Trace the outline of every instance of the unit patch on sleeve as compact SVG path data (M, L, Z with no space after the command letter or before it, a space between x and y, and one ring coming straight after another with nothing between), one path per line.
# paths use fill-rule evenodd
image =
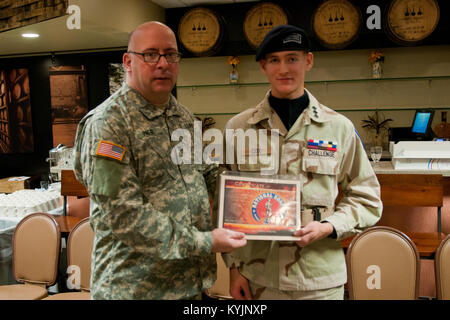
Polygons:
M110 158L121 161L123 159L126 149L125 147L115 144L111 142L100 140L96 151L96 155L102 156Z

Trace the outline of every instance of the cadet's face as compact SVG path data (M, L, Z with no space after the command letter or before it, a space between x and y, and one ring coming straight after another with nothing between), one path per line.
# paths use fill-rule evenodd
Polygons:
M168 63L165 57L160 57L158 63L148 63L143 60L143 56L129 53L124 54L124 63L129 76L129 85L141 93L145 97L152 102L167 99L177 80L179 69L179 63ZM163 54L173 52L178 52L176 40L173 32L165 26L157 25L152 25L140 30L136 30L128 51L143 52L156 52Z
M271 92L273 96L283 99L294 99L303 95L304 89L304 81L306 72L312 68L313 62L313 56L312 52L306 53L302 51L281 51L267 54L265 58L259 61L262 72L266 75L271 85Z

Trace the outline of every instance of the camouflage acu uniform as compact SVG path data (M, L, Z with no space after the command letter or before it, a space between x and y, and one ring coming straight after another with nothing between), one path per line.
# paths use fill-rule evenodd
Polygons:
M178 128L186 128L193 134L193 116L171 96L167 109L156 108L134 90L125 84L115 94L85 116L78 126L76 141L75 173L78 180L87 186L91 201L91 224L95 232L95 239L92 260L91 291L93 299L174 299L192 297L212 286L216 276L216 264L215 255L211 253L212 243L212 225L208 192L214 192L217 169L211 165L176 165L171 160L170 153L174 144L170 141L171 132ZM113 151L124 154L121 160L113 157L106 151L100 152L99 146L107 146L106 142L116 145Z
M268 99L269 92L260 104L233 117L227 124L226 129L280 129L280 174L297 175L303 184L301 192L302 210L302 226L313 220L329 221L334 227L337 234L337 239L327 238L314 242L302 248L298 247L295 242L279 241L249 241L245 247L224 255L224 259L228 267L237 266L242 275L262 288L266 287L289 291L303 291L320 290L342 286L346 281L346 270L345 257L339 241L375 224L381 216L382 208L379 184L353 125L348 119L318 102L315 97L305 89L309 96L310 103L288 132L276 112L271 109ZM337 150L333 152L308 148L309 139L329 141L336 144ZM252 171L260 171L260 165L228 165L229 170ZM338 195L338 184L344 196L335 207L335 202ZM263 292L253 292L256 299ZM250 154L251 150L246 150L245 154Z

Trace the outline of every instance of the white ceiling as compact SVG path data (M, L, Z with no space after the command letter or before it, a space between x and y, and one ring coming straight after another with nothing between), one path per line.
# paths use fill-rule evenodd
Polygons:
M0 33L0 59L14 56L47 54L51 52L59 53L64 52L89 51L88 50L122 49L126 47L129 33L138 25L149 20L165 21L165 14L164 9L177 7L196 6L202 4L228 4L240 2L250 2L258 0L212 0L208 1L200 0L69 0L69 5L76 5L80 7L81 15L81 30L69 30L66 25L69 15L45 21L28 26L15 29ZM28 39L21 36L22 33L34 32L40 34L39 38Z

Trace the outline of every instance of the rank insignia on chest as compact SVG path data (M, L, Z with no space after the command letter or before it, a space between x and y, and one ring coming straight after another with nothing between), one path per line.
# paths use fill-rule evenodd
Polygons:
M310 149L314 149L332 151L337 151L337 143L335 142L322 140L316 139L308 139L307 148Z
M110 158L117 160L122 161L123 158L126 150L126 148L117 144L110 142L102 140L100 140L96 151L96 155L98 155Z

